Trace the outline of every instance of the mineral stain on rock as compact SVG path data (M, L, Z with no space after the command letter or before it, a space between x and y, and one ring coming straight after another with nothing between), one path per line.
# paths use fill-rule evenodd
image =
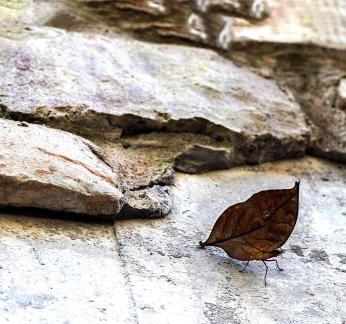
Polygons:
M291 249L293 253L294 252L297 255L301 257L305 256L304 255L303 250L301 247L302 246L296 245L291 245Z
M313 249L309 254L310 260L314 262L328 262L329 264L329 257L327 253L322 249Z
M342 264L346 264L346 254L337 254L338 258L339 257L341 265Z

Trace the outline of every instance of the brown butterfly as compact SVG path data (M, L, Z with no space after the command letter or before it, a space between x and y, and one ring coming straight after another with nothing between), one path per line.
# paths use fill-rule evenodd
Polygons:
M221 247L231 258L247 262L244 268L240 272L244 272L250 261L259 260L263 262L266 266L265 281L265 286L268 268L266 261L275 261L278 268L280 270L276 259L271 259L283 253L283 250L279 249L288 239L293 230L297 220L299 204L299 182L296 182L292 189L268 190L259 192L251 196L248 200L231 206L223 212L216 222L209 237L204 243L200 242L200 247L211 246Z

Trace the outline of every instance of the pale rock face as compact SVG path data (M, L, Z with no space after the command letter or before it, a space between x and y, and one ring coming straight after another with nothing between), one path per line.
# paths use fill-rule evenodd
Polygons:
M341 79L337 89L336 107L341 110L346 110L346 79Z
M300 323L341 323L346 318L345 295L346 248L345 244L346 226L346 166L311 157L304 157L303 159L268 163L255 167L244 167L198 175L178 174L174 190L175 202L171 216L159 221L145 220L118 221L114 225L120 253L127 260L123 271L127 273L137 312L137 321L141 323L165 323L168 319L175 323ZM265 268L262 262L251 262L243 273L239 272L246 264L230 258L219 248L198 249L198 242L207 238L220 214L231 205L244 201L260 190L291 188L297 180L301 180L299 215L293 232L283 248L286 252L277 258L279 265L284 271L278 271L274 262L267 262L269 268L266 288L263 283Z
M154 5L153 1L139 1L131 0L108 2L110 1L99 1L79 0L68 2L69 9L76 17L86 15L111 26L117 26L124 30L133 32L138 36L153 39L155 35L159 37L173 37L206 44L214 47L225 48L225 43L219 42L224 19L233 19L232 27L228 29L229 46L247 43L310 44L342 50L346 50L346 3L341 0L291 0L287 1L265 0L209 0L157 1ZM65 28L60 23L55 26Z
M59 211L95 215L115 215L120 211L124 203L124 189L120 184L117 174L98 152L98 148L88 141L74 135L42 126L0 119L0 205L16 207L33 207Z
M238 148L235 160L239 160L238 164L255 163L304 154L310 133L299 106L289 99L278 87L275 82L261 77L244 68L240 68L210 50L171 45L150 44L121 37L96 37L91 34L58 32L48 28L52 34L46 37L30 36L20 41L0 40L0 59L3 63L1 68L0 81L2 95L0 101L5 115L19 119L35 120L68 130L73 127L90 129L94 131L121 135L153 131L187 132L204 134Z

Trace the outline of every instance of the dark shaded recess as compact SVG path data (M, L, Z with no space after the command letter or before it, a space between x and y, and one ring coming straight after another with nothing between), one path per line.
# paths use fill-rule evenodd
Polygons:
M327 152L320 149L316 147L310 147L307 149L307 153L312 155L313 156L319 157L325 159L330 160L341 163L346 163L346 152L344 153L336 151L330 150ZM346 129L346 124L345 127Z
M219 150L198 145L195 145L175 157L173 167L175 170L187 173L200 173L209 171L216 170L228 169L232 167L231 154L225 150L221 149Z
M52 127L73 132L80 127L92 128L98 120L96 131L109 131L115 128L122 129L122 136L150 133L151 132L164 132L179 133L183 132L208 135L218 141L226 140L231 141L241 140L242 136L229 130L222 126L213 124L209 121L203 118L194 118L174 120L164 114L160 114L157 119L152 119L138 116L131 114L125 114L117 116L100 113L88 109L88 113L82 116L79 111L72 108L64 114L56 115L56 112L61 112L62 108L58 107L56 109L57 111L52 110L45 113L39 111L32 113L26 113L10 111L6 106L0 104L0 117L11 119L17 121L26 121L26 122L52 126ZM69 127L76 126L71 129L66 129L67 124ZM92 117L93 123L87 122Z
M296 140L294 143L284 143L278 139L269 134L256 137L253 141L249 142L240 143L237 148L239 152L242 156L246 164L252 165L268 161L273 161L282 159L287 158L295 158L304 156L307 142L307 139Z
M112 215L101 215L93 216L85 214L81 214L65 212L55 211L45 209L30 207L7 207L9 206L4 207L0 206L0 214L8 214L12 215L30 217L37 218L66 220L68 221L88 223L101 224L112 224L115 217Z
M83 9L90 15L95 18L110 26L119 27L135 37L144 40L158 42L171 42L181 44L195 43L205 46L216 46L219 33L224 24L223 16L243 18L254 24L261 21L267 17L269 13L266 7L259 18L253 16L251 10L254 0L242 0L236 5L229 3L220 3L210 2L207 7L207 12L202 12L194 0L185 0L181 1L169 0L164 1L165 12L160 12L152 8L144 1L87 1L79 4L78 10ZM198 15L203 21L203 28L206 30L208 37L203 39L190 33L187 26L188 18L192 12ZM68 3L73 8L74 4Z
M64 11L61 11L57 13L44 24L47 26L68 30L71 30L85 23L83 20L76 16Z
M162 214L160 210L155 211L154 213L152 210L136 208L129 205L129 204L125 203L119 213L115 215L114 219L139 219L144 218L142 219L158 218L166 216Z
M41 208L29 207L18 207L0 206L0 213L5 214L37 218L52 219L65 220L69 221L78 222L100 224L112 224L114 220L119 219L131 219L152 218L165 217L158 209L155 213L154 211L147 209L139 209L132 207L128 204L124 204L124 205L119 213L112 215L100 215L94 216L86 214L56 211Z
M113 127L117 127L122 129L122 136L140 134L154 132L159 132L159 131L176 133L185 132L200 134L207 134L207 126L210 122L202 118L185 119L175 120L165 120L151 119L138 116L130 114L126 114L119 116L111 116L110 121Z
M195 118L175 120L170 118L170 116L165 114L158 114L156 119L145 118L131 114L126 114L118 116L104 114L89 110L87 114L82 115L79 109L68 108L64 107L54 110L30 113L13 112L8 110L4 105L0 107L0 117L8 118L14 120L46 125L80 135L88 138L92 140L91 134L112 132L115 128L122 129L121 137L152 132L189 133L207 135L219 142L224 142L227 147L229 145L234 147L234 153L231 159L231 163L227 162L224 157L218 156L222 160L219 165L220 169L228 168L232 166L248 164L249 165L289 158L302 157L305 153L309 140L308 136L300 139L295 139L286 143L269 134L261 135L257 136L253 139L239 133L234 132L220 125L216 125L205 119L196 117ZM219 166L210 163L209 159L205 166L200 165L201 168L198 172L214 170ZM194 157L188 155L184 156L185 161L191 160L190 167L197 161L197 152L195 152ZM180 168L177 163L177 169L183 171L184 167ZM193 173L192 169L185 172ZM124 144L125 148L130 146Z

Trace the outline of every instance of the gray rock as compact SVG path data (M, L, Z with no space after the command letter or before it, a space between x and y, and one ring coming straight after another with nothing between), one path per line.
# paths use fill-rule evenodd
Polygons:
M150 132L152 133L132 136L126 136L121 139L123 146L137 154L142 154L154 161L160 165L168 165L165 174L169 174L168 170L174 169L180 171L190 173L198 173L212 170L229 168L237 164L237 152L227 143L214 140L208 136L199 134L183 133L164 133ZM157 180L161 179L161 184L163 179L158 172L158 176Z
M118 220L113 224L91 224L40 218L35 209L29 218L28 213L15 215L0 212L0 294L1 298L0 313L2 319L10 323L17 323L19 318L29 318L34 323L59 321L63 322L162 323L168 319L175 323L282 323L341 323L346 316L344 305L345 296L346 248L344 242L346 223L346 166L308 157L302 159L265 164L261 166L236 168L200 175L178 174L174 189L175 202L172 214L168 218L151 220ZM199 240L206 238L219 214L229 205L246 199L254 192L265 189L290 187L296 179L301 179L300 209L297 224L284 248L286 252L277 259L284 272L278 272L274 264L268 263L269 268L266 288L263 281L265 269L261 262L251 262L244 273L239 273L243 263L231 259L219 249L213 248L202 250L197 247Z
M150 218L161 217L167 215L170 211L172 207L173 203L172 194L170 187L166 186L155 185L151 187L141 190L133 191L127 194L127 199L121 211L117 216L117 219L140 218Z
M342 58L334 60L322 54L316 55L316 57L302 53L286 57L286 63L281 62L277 67L277 77L283 88L290 89L300 103L309 120L312 129L312 133L308 151L314 155L342 162L346 162L346 111L343 105L343 82L343 76L345 75L346 67L345 60ZM294 63L299 59L300 64ZM293 72L287 73L287 69ZM305 70L311 72L306 74Z
M123 193L125 189L121 184L117 174L100 153L99 149L90 142L74 135L42 126L0 119L0 205L16 207L34 207L58 211L78 213L92 215L115 215L121 210L125 199Z
M229 150L221 149L217 149L212 147L197 145L193 145L175 157L173 167L178 171L189 173L195 173L223 169L227 169L233 166L232 164L231 155Z
M345 34L346 30L346 17L345 10L346 6L343 1L327 0L292 0L288 3L279 1L267 0L188 0L179 2L167 0L145 2L130 0L113 2L103 1L77 0L68 4L75 9L75 15L79 16L86 11L90 17L97 17L109 26L117 26L142 38L164 41L168 39L183 40L226 49L231 49L240 45L255 43L260 44L266 43L289 44L312 44L325 47L346 50ZM259 18L262 23L257 23ZM308 6L309 11L305 11Z
M346 264L341 262L346 250L344 242L346 233L346 166L310 157L303 159L269 163L254 167L241 167L199 175L178 174L174 191L175 204L171 216L161 220L144 220L118 221L114 223L120 255L126 260L124 268L136 307L137 322L152 323L162 323L169 317L171 322L204 323L330 323L341 322L346 318L345 301L345 280ZM238 271L245 266L242 262L231 259L219 248L198 249L198 242L207 238L217 218L228 206L245 200L256 192L267 189L290 188L297 179L301 179L300 202L298 220L293 233L283 247L285 253L277 258L282 271L277 270L274 262L268 262L267 288L264 284L265 267L261 262L251 262L243 274Z
M29 218L27 213L17 215L0 213L0 279L1 283L0 292L1 299L0 314L3 321L9 323L25 322L30 323L65 323L69 322L74 323L86 322L95 323L107 322L112 323L135 323L134 316L136 310L133 306L129 287L122 269L122 260L116 248L117 243L112 226L108 224L74 222L38 217L35 210ZM45 217L51 216L46 212Z
M36 30L36 34L17 41L0 39L0 60L3 64L0 76L1 103L3 114L11 118L47 123L53 126L82 134L95 132L95 136L114 139L122 135L155 131L186 132L204 134L236 148L238 164L255 163L303 155L308 142L309 130L299 106L290 100L278 87L274 81L264 79L244 68L240 68L210 50L171 45L155 45L114 36L110 38L90 34L72 33L47 28ZM40 37L39 32L46 35Z

